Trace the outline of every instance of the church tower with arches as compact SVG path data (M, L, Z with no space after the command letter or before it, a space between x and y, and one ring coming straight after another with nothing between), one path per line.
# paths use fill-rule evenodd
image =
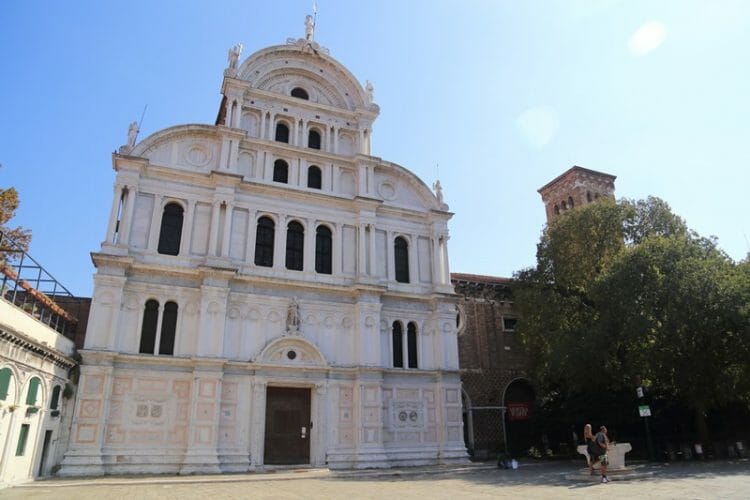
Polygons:
M305 37L259 50L241 61L241 44L230 49L221 87L222 100L215 124L184 124L160 130L137 142L138 124L131 125L128 141L113 157L115 177L112 207L102 249L92 254L96 274L70 442L60 475L242 472L289 464L336 468L359 468L448 463L465 460L456 330L456 299L450 279L447 250L449 211L438 188L436 194L408 169L372 155L370 136L379 111L370 82L363 85L314 39L314 27L308 18Z

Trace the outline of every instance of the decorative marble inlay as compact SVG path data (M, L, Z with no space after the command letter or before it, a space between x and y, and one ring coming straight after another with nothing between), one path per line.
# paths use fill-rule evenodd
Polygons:
M422 402L401 402L391 401L391 411L390 428L398 430L422 430L424 427L424 410Z
M112 393L114 395L122 395L126 394L130 391L132 387L133 381L131 377L116 377L113 382Z
M80 418L98 418L100 410L101 405L101 401L97 400L82 400L80 407Z

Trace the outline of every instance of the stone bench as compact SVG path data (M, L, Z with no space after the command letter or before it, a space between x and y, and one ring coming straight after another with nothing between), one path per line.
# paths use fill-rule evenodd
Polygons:
M607 453L609 463L608 470L611 471L624 470L628 468L625 465L625 454L632 450L632 447L630 443L617 443L615 444L610 444ZM587 445L577 445L577 451L586 457L588 466L591 460L587 450Z

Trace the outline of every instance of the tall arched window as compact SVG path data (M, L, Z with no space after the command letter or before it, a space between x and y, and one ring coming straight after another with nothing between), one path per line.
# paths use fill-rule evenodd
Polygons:
M269 267L273 267L274 240L275 226L274 222L268 217L263 216L259 219L257 224L254 263L259 266Z
M149 299L146 303L143 318L140 343L139 349L139 353L149 354L153 354L155 345L157 327L159 310L159 302L153 299Z
M284 183L288 183L288 164L283 160L279 159L274 162L273 179L274 182Z
M7 399L9 392L11 383L13 378L11 369L6 367L0 370L0 400L4 401Z
M394 242L395 272L396 281L402 283L410 283L409 270L409 266L408 243L403 237L397 237Z
M559 215L560 213L560 209L558 205L555 205L554 207L554 211L555 215Z
M275 136L275 140L279 142L289 143L289 127L285 124L280 122L276 124Z
M574 208L574 201L572 197L573 196L569 196L568 201L568 206L570 209Z
M394 321L392 325L392 333L393 355L393 366L395 367L404 368L403 351L403 327L400 321Z
M321 150L321 134L317 130L311 129L308 133L308 147L314 149Z
M321 169L318 167L313 165L308 168L307 183L307 187L317 189L321 189L322 185L322 176Z
M304 229L302 225L295 221L291 221L287 227L286 264L286 269L302 271L303 269L304 245Z
M58 409L60 393L61 391L61 387L60 385L56 385L53 389L49 407L50 410L56 410Z
M326 274L332 274L332 240L331 231L328 227L321 225L316 228L316 240L315 269L317 273Z
M306 90L302 88L298 87L295 87L291 92L291 96L306 100L308 100L309 96Z
M174 352L174 348L177 320L178 307L175 302L170 301L165 303L162 319L161 334L159 344L159 354L172 355Z
M161 224L158 247L158 253L169 255L179 255L184 209L177 203L169 203L164 207Z
M409 322L407 326L407 342L408 364L408 368L418 368L417 341L417 330L415 322Z
M41 383L40 379L37 377L33 377L29 383L26 401L26 404L30 406L36 406L37 404L39 387Z

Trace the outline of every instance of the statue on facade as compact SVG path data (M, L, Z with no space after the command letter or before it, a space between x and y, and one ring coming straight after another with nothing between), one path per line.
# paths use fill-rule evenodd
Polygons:
M443 198L442 187L439 180L436 180L433 184L433 189L435 193L437 200L440 205L444 204Z
M314 32L314 27L315 27L314 23L313 18L310 14L305 17L305 30L306 40L311 41L313 40Z
M237 69L239 58L244 48L242 43L239 43L229 49L228 54L228 65L229 63L228 69L235 70Z
M129 125L127 137L127 147L132 149L135 145L136 140L139 130L138 123L134 121Z
M297 333L299 330L299 305L296 299L297 298L293 298L290 303L288 307L287 314L286 327L287 333Z
M365 87L367 99L368 103L372 103L374 99L374 88L372 84L369 80L366 80L366 84Z

